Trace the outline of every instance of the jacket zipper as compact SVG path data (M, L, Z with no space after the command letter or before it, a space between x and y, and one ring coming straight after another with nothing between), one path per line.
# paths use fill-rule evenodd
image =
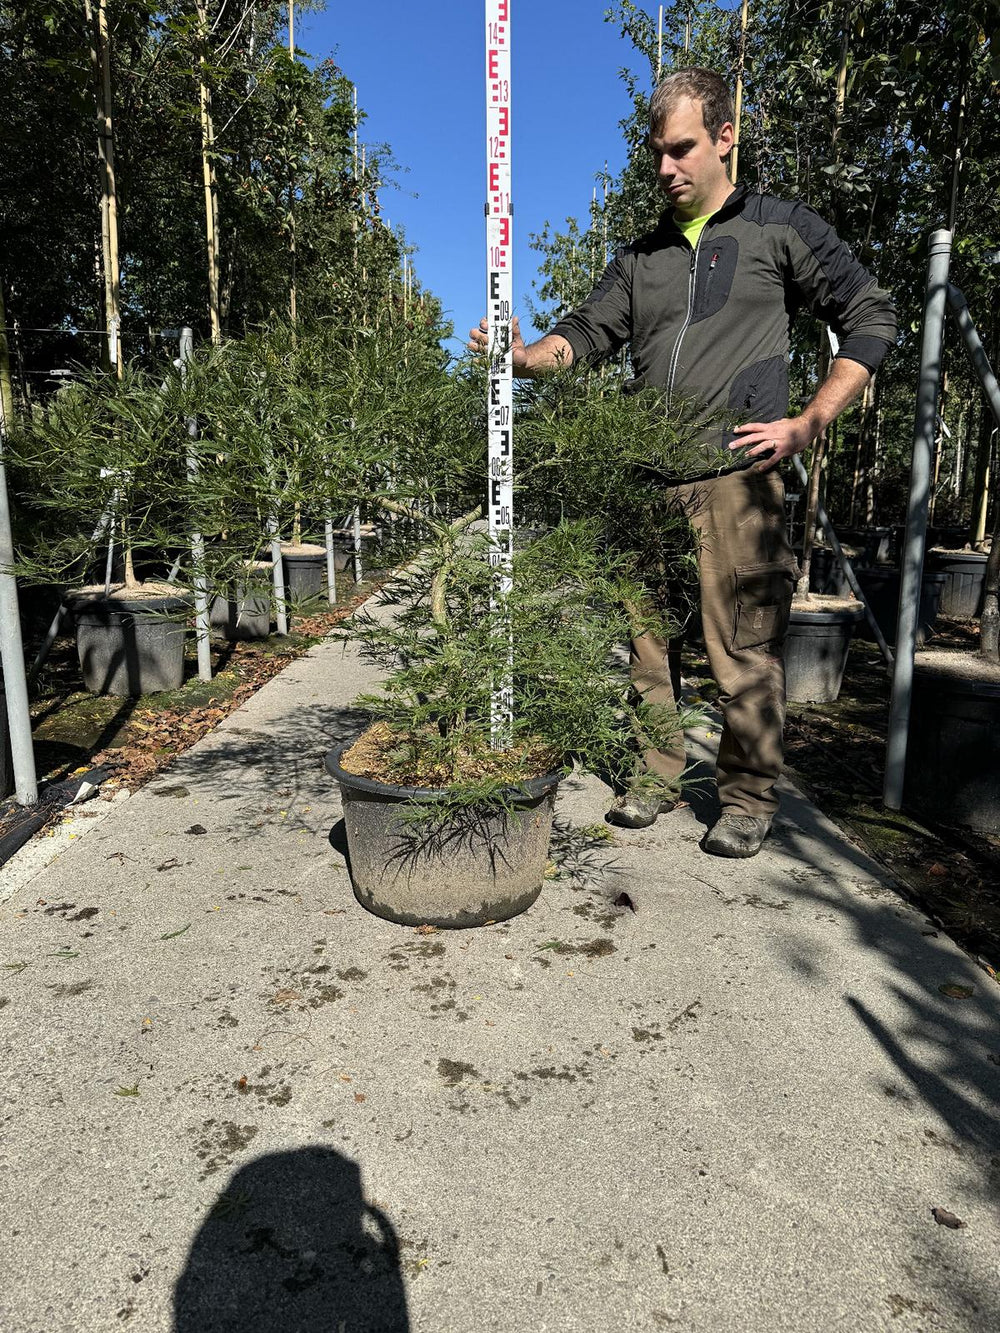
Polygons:
M666 397L666 407L669 412L679 353L683 339L692 319L696 284L697 261L701 243L708 225L706 222L706 226L699 235L696 246L692 251L689 272L689 281L688 302L686 318L678 335L672 353L668 375Z

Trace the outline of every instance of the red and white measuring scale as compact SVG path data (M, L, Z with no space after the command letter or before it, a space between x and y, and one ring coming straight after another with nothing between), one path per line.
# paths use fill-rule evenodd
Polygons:
M488 386L489 428L488 526L492 545L489 560L495 571L492 610L501 612L512 587L513 527L513 410L512 329L513 290L512 269L511 138L511 0L485 0L486 31L487 235L489 381ZM512 644L508 619L503 641L498 644L500 659L495 673L491 717L491 736L494 750L510 748L513 701L512 672Z

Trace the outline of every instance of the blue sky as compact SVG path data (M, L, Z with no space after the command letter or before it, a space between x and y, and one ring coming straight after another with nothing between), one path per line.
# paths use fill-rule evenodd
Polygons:
M296 16L296 46L319 59L331 54L358 87L360 104L369 116L362 133L369 142L388 142L404 171L398 176L400 188L382 194L382 209L394 225L403 224L409 243L418 247L414 260L419 280L441 298L463 343L468 328L485 310L484 6L482 0L330 0L324 13ZM528 233L539 231L546 220L560 226L569 215L585 218L597 174L607 158L612 175L623 165L624 153L618 122L629 110L627 93L617 74L622 66L640 67L634 51L603 18L608 0L512 0L513 44L513 198L515 213L515 296L518 313L526 315L523 298L535 276L537 255L528 247Z

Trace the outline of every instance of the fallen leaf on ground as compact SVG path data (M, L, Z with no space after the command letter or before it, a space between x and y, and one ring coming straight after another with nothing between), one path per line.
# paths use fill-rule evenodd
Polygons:
M426 924L422 924L415 929L415 933L425 935L436 933L438 928L432 925Z
M163 871L180 866L180 861L176 858L172 858L160 864L157 868L158 871Z
M139 1086L137 1082L136 1084L130 1087L123 1085L114 1090L114 1095L122 1097L139 1097Z
M628 893L623 891L617 897L614 901L614 906L629 909L633 912L637 910L633 901Z
M945 877L948 873L948 869L939 862L935 862L930 865L928 869L928 873L937 877Z
M948 1210L938 1207L931 1208L932 1215L937 1224L945 1226L953 1229L965 1228L968 1224Z
M355 1093L354 1099L356 1103L361 1104L366 1100L365 1094L359 1093Z
M976 992L974 987L949 982L938 986L939 992L951 998L969 998Z
M162 940L167 940L179 937L185 933L190 927L191 923L187 923L182 927L175 931L162 934L159 938Z
M283 988L276 992L269 1003L276 1004L285 1004L294 1002L303 998L301 994L293 989L287 988Z

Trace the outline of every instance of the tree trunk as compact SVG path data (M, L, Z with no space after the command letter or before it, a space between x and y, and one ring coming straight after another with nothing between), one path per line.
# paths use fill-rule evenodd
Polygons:
M85 13L91 32L91 59L94 76L97 105L98 141L101 181L101 229L104 287L105 326L107 331L106 362L120 379L122 373L120 322L120 279L118 226L113 127L113 108L110 66L110 44L107 21L107 0L97 0L96 17L89 0L85 0Z
M0 276L0 436L9 433L14 424L14 406L9 351L6 328L6 319L2 276Z
M219 292L219 231L217 186L214 162L214 131L211 94L207 81L208 19L204 0L195 0L199 24L199 94L201 134L202 141L201 150L206 223L206 240L209 292L209 310L212 342L218 344L221 340L221 326Z
M980 623L980 653L992 662L1000 662L1000 516L993 532L991 548L987 561L984 577L984 603Z
M972 491L972 502L968 537L969 545L976 546L984 541L990 490L990 458L994 425L992 413L986 408L980 412L979 433L975 474Z
M855 463L851 489L848 526L853 528L855 525L859 490L864 472L869 446L869 433L872 417L872 405L874 394L874 378L865 387L863 393L855 458Z
M813 535L816 524L823 464L827 442L827 434L825 429L813 444L807 495L801 566L801 575L796 588L796 595L804 597L809 593L811 554L813 543ZM824 332L821 337L818 359L818 384L822 386L829 372L830 355L829 344Z

